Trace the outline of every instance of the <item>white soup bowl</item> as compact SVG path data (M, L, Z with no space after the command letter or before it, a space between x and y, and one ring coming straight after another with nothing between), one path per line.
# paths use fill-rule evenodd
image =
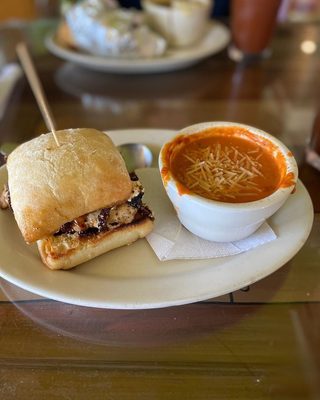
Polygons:
M259 129L247 125L230 122L207 122L190 126L181 130L177 136L182 135L193 135L207 130L212 128L223 127L237 127L249 131L251 135L256 136L259 142L259 138L270 141L276 149L276 152L280 152L284 161L286 170L282 175L281 181L278 188L270 195L259 200L242 203L233 203L211 200L193 193L181 193L180 189L181 185L170 172L170 165L167 165L166 154L167 146L174 142L174 139L166 143L161 149L159 159L159 166L165 190L175 209L180 222L192 233L206 240L220 242L229 242L244 239L253 233L271 216L282 206L294 190L298 176L298 171L296 162L288 148L277 139L269 134ZM281 186L281 182L285 180L289 173L292 178L289 184Z

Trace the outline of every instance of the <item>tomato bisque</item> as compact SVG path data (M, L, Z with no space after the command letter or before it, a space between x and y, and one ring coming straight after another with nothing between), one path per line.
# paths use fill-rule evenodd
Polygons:
M191 135L180 135L166 145L162 154L162 161L163 167L161 172L164 182L171 176L177 181L180 194L196 194L208 199L230 203L241 203L250 202L262 199L270 195L281 187L288 187L294 184L294 178L293 173L287 173L285 157L277 146L270 140L262 136L256 135L244 128L236 126L222 126L212 127Z

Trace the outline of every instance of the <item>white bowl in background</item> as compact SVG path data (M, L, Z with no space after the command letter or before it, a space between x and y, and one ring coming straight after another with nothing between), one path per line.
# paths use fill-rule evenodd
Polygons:
M209 18L213 3L209 0L192 0L188 1L184 0L171 0L170 6L165 5L149 0L143 0L142 5L150 25L152 27L164 37L171 46L181 47L193 45L204 36L208 28Z
M291 184L281 188L281 181L278 189L268 196L259 200L243 203L230 203L212 200L200 196L193 193L182 193L179 189L179 183L170 172L170 165L167 165L165 154L167 146L175 140L173 139L166 143L161 149L159 157L159 166L164 186L167 193L177 213L179 220L189 231L198 236L209 241L228 242L240 240L252 234L272 215L283 205L293 191L298 177L298 170L296 162L290 151L279 140L267 133L259 129L247 125L230 122L206 122L187 127L180 131L177 135L190 135L202 132L210 128L235 126L246 129L253 135L266 139L276 146L278 151L282 154L285 164L286 170L282 180L290 173L292 177L292 182Z

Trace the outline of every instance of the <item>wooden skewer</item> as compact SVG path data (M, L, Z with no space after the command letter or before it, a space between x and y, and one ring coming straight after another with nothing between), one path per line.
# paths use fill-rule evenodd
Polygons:
M47 127L49 131L51 131L54 137L56 143L59 148L60 144L56 135L55 123L51 112L49 106L48 102L45 95L40 81L37 74L32 60L28 50L25 43L22 42L17 45L16 49L18 56L33 92Z

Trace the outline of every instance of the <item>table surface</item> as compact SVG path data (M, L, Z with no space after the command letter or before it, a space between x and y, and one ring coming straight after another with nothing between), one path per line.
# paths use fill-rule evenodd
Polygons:
M311 195L315 212L314 224L309 239L294 258L272 275L246 288L215 299L183 306L151 310L106 310L74 306L39 297L0 279L0 398L7 399L134 399L320 399L320 246L320 173L305 162L305 152L320 99L320 49L309 55L301 51L301 43L307 39L320 43L320 27L316 23L283 25L278 27L272 44L273 52L269 59L249 65L238 65L229 60L226 49L188 69L169 73L145 75L121 75L89 71L64 62L46 53L39 38L39 27L25 27L22 35L16 28L4 27L0 28L0 47L11 59L14 43L23 35L32 47L36 65L59 128L92 127L104 130L131 128L179 129L193 123L216 120L236 121L259 127L280 138L293 152L298 162L300 177ZM46 131L28 84L23 77L17 84L0 125L0 148L7 148Z

